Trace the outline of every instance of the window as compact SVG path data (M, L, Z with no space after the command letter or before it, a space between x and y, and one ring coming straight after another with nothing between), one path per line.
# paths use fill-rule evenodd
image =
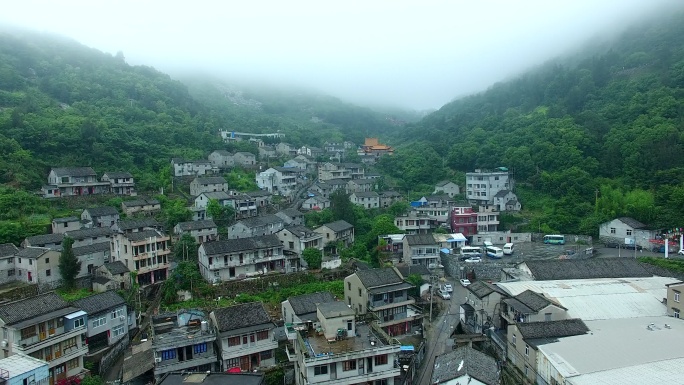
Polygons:
M529 367L526 365L525 364L524 371L525 376L528 376L529 374L528 375L529 371Z
M84 326L84 318L79 318L74 320L74 327L76 328Z
M51 271L52 270L48 269L46 271L46 276L49 277L51 276Z
M172 350L166 350L161 352L162 354L162 360L168 360L175 359L176 357L176 350L174 349L170 349Z
M353 323L352 320L348 320L347 323L347 330L350 331L351 331L353 327Z
M348 291L349 290L351 290L351 282L347 282Z
M676 302L680 302L680 292L676 291L674 291L674 301Z
M21 264L22 260L21 262L21 258L18 258L18 263Z
M240 345L240 337L230 337L228 340L228 346L235 346Z
M243 336L242 339L242 344L247 345L248 343L248 336Z
M50 263L49 262L49 258L46 258L45 261L46 264Z
M21 339L26 339L32 337L36 335L36 331L35 326L30 326L32 327L28 327L21 330Z
M680 310L676 308L673 308L673 316L676 318L680 318Z
M125 332L124 325L121 325L114 327L112 330L113 337L117 337L121 335L125 334Z
M362 295L362 291L360 287L358 290L358 294L360 298Z
M616 228L610 228L610 234L616 234Z
M75 369L79 367L80 365L79 358L75 358L71 360L69 360L67 365L69 370Z
M260 352L260 359L263 360L271 359L273 356L273 351L271 350L268 350Z
M64 341L62 344L63 350L70 349L68 348L76 347L76 338L74 337Z
M627 229L626 231L626 235L629 236L633 235L632 234L632 230L631 229Z
M328 365L317 365L319 366L314 366L314 375L323 375L328 374Z
M343 361L343 371L357 370L355 369L357 369L357 362L358 361L354 360Z
M111 312L111 319L115 319L121 316L123 316L123 312L124 310L122 307Z
M8 276L14 276L15 274L15 270L13 269L9 269L7 272Z
M545 321L551 321L552 319L552 313L545 313Z
M265 331L261 331L257 332L257 340L259 340L259 341L268 339L269 333L267 330Z
M29 259L29 265L32 265L33 260L31 259Z
M106 325L107 321L107 317L105 316L104 316L94 319L92 324L93 328L96 328L101 326Z
M516 334L512 334L512 345L515 346L517 341L517 337Z
M195 354L203 353L207 352L207 343L201 343L193 346L193 350Z
M380 365L384 365L387 364L388 360L388 356L385 354L386 355L381 355L375 356L374 360L376 366Z
M64 326L64 318L60 317L56 319L58 320L57 321L56 323L58 328Z
M525 356L528 357L529 355L529 345L526 345L525 348Z

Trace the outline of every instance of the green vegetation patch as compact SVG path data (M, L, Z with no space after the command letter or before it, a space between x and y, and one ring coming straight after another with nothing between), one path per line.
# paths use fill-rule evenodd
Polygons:
M646 263L663 268L676 272L680 273L684 273L684 260L666 259L662 258L648 257L642 257L638 259L641 262Z

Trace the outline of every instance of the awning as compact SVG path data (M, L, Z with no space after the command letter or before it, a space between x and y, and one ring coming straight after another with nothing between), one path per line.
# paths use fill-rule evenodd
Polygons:
M455 234L450 234L451 239L447 239L447 242L463 242L467 241L467 238L461 233L453 233Z
M445 254L449 254L450 253L450 249L446 248L444 248L440 249L441 252Z
M410 346L410 345L408 346L400 346L400 351L413 351L415 350L414 346Z
M78 317L83 316L87 314L86 312L81 310L82 311L77 311L77 312L66 315L65 314L65 318L69 319L73 319Z

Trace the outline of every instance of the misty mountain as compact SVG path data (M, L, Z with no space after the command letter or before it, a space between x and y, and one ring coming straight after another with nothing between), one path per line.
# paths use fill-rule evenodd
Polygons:
M547 213L544 220L551 228L590 233L591 222L581 229L581 218L593 215L595 201L600 200L603 187L625 192L639 190L650 194L657 209L636 213L624 208L606 209L614 215L632 215L647 223L667 224L676 221L684 207L684 56L684 11L659 18L643 21L609 43L596 44L575 55L549 62L512 80L494 85L485 92L449 103L417 124L407 126L398 136L404 144L393 159L385 159L382 165L387 172L401 179L408 186L433 183L453 169L464 172L479 168L507 167L514 172L524 197L529 198L527 208ZM433 165L443 159L444 169ZM416 173L416 163L424 169ZM406 180L406 175L415 175L414 179Z
M109 170L128 170L136 176L140 189L155 188L159 183L159 171L167 166L171 157L178 156L194 159L205 158L210 151L227 147L219 140L219 129L255 132L279 130L287 135L287 140L295 145L320 145L327 140L363 140L364 135L377 135L405 124L396 112L378 112L346 103L334 98L297 90L276 89L236 85L213 79L195 79L184 84L150 67L128 65L123 54L109 55L82 45L70 39L28 31L0 30L0 169L0 182L20 187L35 188L41 186L51 166L92 166L99 173Z

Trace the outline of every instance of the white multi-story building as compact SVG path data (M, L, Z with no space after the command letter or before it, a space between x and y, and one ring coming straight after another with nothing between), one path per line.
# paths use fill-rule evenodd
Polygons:
M0 325L3 331L2 355L6 358L18 353L27 355L47 362L49 383L55 383L66 378L84 375L83 357L87 354L88 350L86 339L88 316L86 312L70 305L54 292L44 294L0 305Z
M395 378L401 374L401 369L394 362L398 360L400 345L389 343L387 335L373 325L365 324L357 324L354 311L342 301L316 304L316 321L293 325L286 328L288 338L294 347L294 352L288 346L286 350L289 360L295 364L295 384L300 385L327 384L351 385L356 384L395 384Z
M256 182L259 188L267 191L275 195L285 196L289 197L294 194L297 188L298 182L303 174L302 170L297 168L277 167L271 167L265 171L257 174L256 178Z
M466 197L471 203L481 205L494 204L494 198L496 194L503 190L512 190L514 186L514 182L506 168L501 167L495 171L489 171L475 170L475 172L466 173Z
M111 261L122 261L130 271L136 271L138 284L144 286L165 280L168 276L170 268L170 237L156 229L146 228L144 230L135 232L117 234L113 237L111 245Z
M239 368L243 371L249 372L261 368L267 368L275 365L275 350L278 346L278 342L274 336L275 325L270 318L263 304L259 302L254 302L216 309L210 313L210 317L217 329L220 349L220 361L223 372L233 368Z
M198 256L200 272L208 282L213 283L264 274L273 271L281 272L285 270L285 257L283 253L283 246L276 235L266 235L256 237L208 242L203 243L198 250Z

